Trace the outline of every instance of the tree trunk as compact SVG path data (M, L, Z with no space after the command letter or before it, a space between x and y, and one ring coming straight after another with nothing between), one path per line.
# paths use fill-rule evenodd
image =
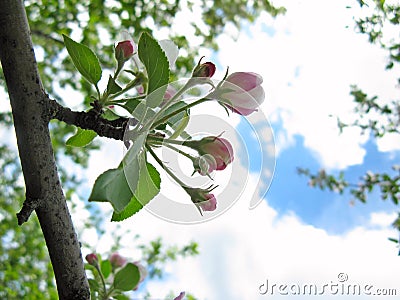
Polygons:
M32 210L36 211L45 239L55 274L58 292L60 299L90 299L89 289L79 244L66 203L60 183L55 161L48 127L49 121L48 104L49 100L42 86L39 76L25 11L22 0L0 0L0 57L11 103L20 158L26 186L26 200L18 219L20 224L26 220Z

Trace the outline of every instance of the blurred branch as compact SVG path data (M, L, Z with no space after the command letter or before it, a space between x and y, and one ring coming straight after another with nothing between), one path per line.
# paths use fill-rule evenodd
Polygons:
M298 168L297 170L298 174L303 175L309 178L308 184L312 187L316 187L322 190L328 190L342 194L346 191L348 191L358 200L365 203L367 199L367 195L373 191L375 186L378 186L380 191L382 200L389 198L397 205L400 200L400 165L394 165L392 168L395 174L366 172L366 174L360 178L360 181L356 184L348 182L344 177L344 173L340 172L338 176L327 174L325 170L319 170L316 174L312 174L308 169Z
M39 30L32 29L31 32L31 34L51 40L59 44L64 45L64 42L61 40L53 37L49 34L47 34Z

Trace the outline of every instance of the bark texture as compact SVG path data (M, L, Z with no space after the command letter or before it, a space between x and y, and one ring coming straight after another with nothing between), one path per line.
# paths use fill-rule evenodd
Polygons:
M28 25L25 9L21 0L1 0L0 5L0 58L10 98L20 158L26 186L26 201L18 217L19 224L26 221L31 211L35 210L39 219L54 270L60 299L90 299L90 294L79 244L66 203L59 179L50 138L48 126L49 121L48 104L48 98L42 86L38 71Z

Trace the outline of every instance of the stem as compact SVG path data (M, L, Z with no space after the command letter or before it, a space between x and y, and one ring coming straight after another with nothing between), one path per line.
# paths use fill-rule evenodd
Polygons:
M102 273L98 264L95 267L99 274L100 278L102 282L104 293L106 296L107 297L103 299L106 300L108 299L108 295L106 286L103 274Z
M163 111L166 111L183 93L194 86L195 86L194 82L192 78L190 78L183 87L179 89L175 95L169 100L169 105L166 105L159 110L151 121L150 119L149 122L142 127L147 128L148 128L152 129L158 126L160 123L156 126L154 126L153 121L155 120L165 112Z
M123 64L121 65L118 61L117 65L117 69L116 69L114 74L113 79L116 80L119 74L122 69Z
M151 129L153 129L160 125L161 124L165 123L166 121L175 115L187 109L202 103L211 99L207 98L202 98L189 104L183 107L182 107L171 113L159 120L152 124Z
M124 103L130 100L140 100L145 98L145 95L137 95L137 96L121 99L113 100L104 102L104 106L112 105L120 103Z
M95 88L97 92L98 98L97 98L100 102L101 98L101 94L97 84L96 82L95 87Z
M125 88L118 92L109 96L107 100L111 100L123 94L131 89L136 86L140 85L142 83L141 78L136 77L136 78L129 83L128 84Z
M186 187L186 183L185 185L175 174L173 174L169 168L165 166L165 165L154 152L150 146L146 144L146 148L153 157L157 162L167 173L169 175L183 188Z
M193 161L193 160L197 159L196 158L189 154L169 144L165 144L165 146L184 156L188 158Z
M171 144L179 145L183 145L184 142L182 141L180 141L168 139L159 138L154 136L148 136L148 140L158 142L160 144L164 142Z

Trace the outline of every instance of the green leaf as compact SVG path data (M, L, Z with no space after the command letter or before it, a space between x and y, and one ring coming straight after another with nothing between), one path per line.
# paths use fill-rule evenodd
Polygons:
M88 280L91 292L93 294L98 291L100 290L100 286L98 282L96 280L92 279L89 278Z
M125 291L130 291L134 288L136 287L139 282L140 278L140 273L139 268L135 265L131 263L128 263L127 265L115 274L114 281L113 283L114 289Z
M143 205L133 196L131 200L127 206L126 205L125 209L118 213L114 211L111 220L113 222L119 222L124 220L132 216L143 208Z
M174 139L178 137L183 133L189 122L189 115L186 110L184 113L185 114L181 120L173 124L172 123L172 128L176 131L168 138L170 139Z
M104 114L103 112L102 117L108 120L115 120L121 117L115 113L110 109L106 107L105 106Z
M160 175L156 168L151 164L146 161L144 155L139 159L140 168L140 172L138 184L135 192L134 197L139 200L142 205L145 205L159 193L161 180Z
M110 202L112 205L115 211L119 212L123 210L128 204L132 198L133 194L125 176L125 171L121 168L116 169L112 169L108 170L99 176L96 180L90 196L88 201L106 202ZM137 171L138 169L137 159L130 161L132 165L136 164ZM133 184L134 180L133 175L130 179ZM135 168L132 166L132 170Z
M66 141L66 145L68 146L77 147L83 147L89 144L97 135L97 133L91 130L89 130L78 128L76 133Z
M76 42L67 36L63 34L64 42L65 45L74 65L84 78L94 85L96 85L99 81L101 79L102 71L99 61L95 54L86 46L82 44Z
M157 107L162 102L169 80L169 63L167 58L164 52L157 41L145 32L141 34L138 45L138 54L140 59L144 65L146 69L148 77L148 95L154 92L157 93L147 100L147 105L153 108Z
M173 139L181 135L187 126L189 122L189 109L188 109L178 113L170 118L169 118L167 122L175 131L175 132L168 138ZM169 107L167 109L160 117L160 119L188 105L184 101L180 101L176 103L175 103Z
M125 208L124 210L119 213L114 212L111 221L121 221L126 219L130 217L136 213L140 210L151 200L159 193L161 180L160 175L156 168L151 164L145 161L144 157L140 158L141 164L139 179L136 191L129 204Z
M108 278L108 277L110 274L112 270L112 268L111 264L109 260L105 260L101 262L101 271L104 277L104 278Z
M113 295L113 299L114 298L117 300L128 300L132 299L127 296L122 294L118 295Z
M109 75L109 79L107 85L107 94L109 95L114 94L122 90L122 89L115 81L111 75Z
M131 115L141 101L140 99L134 98L130 98L132 99L128 99L125 104L122 105L122 107L126 109Z

